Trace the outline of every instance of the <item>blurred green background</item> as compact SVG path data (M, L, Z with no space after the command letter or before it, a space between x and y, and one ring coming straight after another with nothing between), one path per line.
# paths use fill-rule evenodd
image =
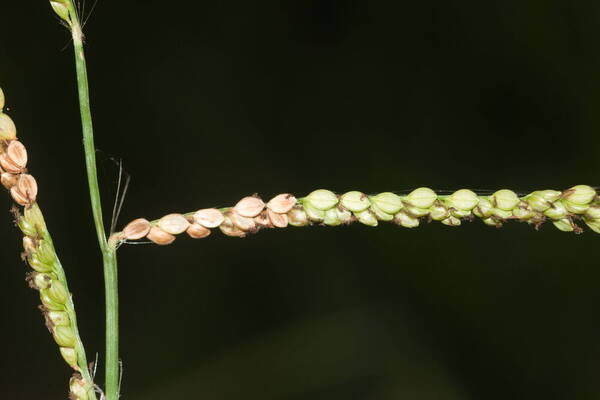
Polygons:
M101 0L86 27L92 99L107 209L115 186L115 169L109 157L121 157L133 179L119 226L140 215L154 219L166 213L229 205L247 194L307 193L316 188L377 192L429 186L435 189L475 188L528 190L598 184L600 80L600 2L528 1L272 1L186 2ZM229 400L377 399L600 399L600 302L597 234L567 235L548 225L539 232L515 222L497 230L476 222L455 229L434 223L410 231L386 224L375 229L362 226L264 231L241 241L216 233L204 240L178 239L171 247L125 246L119 250L125 400L187 398ZM70 41L45 2L3 2L0 84L30 155L30 169L40 185L40 201L71 284L89 358L103 360L103 306L101 265L88 205ZM8 399L66 399L69 372L43 325L36 294L25 286L19 234L11 225L9 196L3 196L0 309L0 397Z

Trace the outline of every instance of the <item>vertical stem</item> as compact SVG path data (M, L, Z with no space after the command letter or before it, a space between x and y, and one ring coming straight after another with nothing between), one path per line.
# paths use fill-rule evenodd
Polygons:
M74 49L78 85L78 89L87 175L93 216L98 240L103 258L105 285L106 341L105 392L107 400L118 400L119 394L119 364L118 345L119 341L118 318L118 282L116 252L116 246L108 243L105 232L103 222L101 202L97 176L92 119L90 105L86 63L83 46L83 35L75 7L72 0L69 0L68 6Z

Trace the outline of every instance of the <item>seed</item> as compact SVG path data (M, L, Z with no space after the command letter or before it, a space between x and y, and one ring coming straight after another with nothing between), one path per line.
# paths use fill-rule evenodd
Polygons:
M290 225L298 227L305 226L309 224L308 216L301 206L296 206L287 213L288 217L288 221Z
M587 226L595 232L600 234L600 219L586 219L588 218L584 219L584 220Z
M552 221L555 227L564 232L571 232L575 230L575 229L572 222L569 218L563 218L558 220Z
M405 202L417 208L426 209L432 206L437 199L436 193L430 188L422 187L414 190L408 195L404 198L404 202Z
M254 221L257 226L259 227L272 228L273 226L269 218L269 216L267 212L269 210L263 210L258 216L254 217Z
M45 307L49 310L64 310L64 304L57 303L52 300L48 295L47 292L42 290L41 292L40 290L40 299L44 307Z
M310 220L314 222L320 222L324 220L325 215L325 211L314 207L311 203L308 202L304 204L304 209L309 220Z
M38 190L37 182L31 175L27 174L21 174L18 179L16 187L20 193L25 195L29 202L29 203L33 203L36 201Z
M234 225L243 231L252 231L257 227L252 217L246 217L239 214L235 211L229 213L229 217Z
M566 200L574 204L580 205L584 205L589 204L593 200L596 195L596 191L592 187L585 185L577 185L563 192L563 195Z
M339 220L344 224L349 224L355 221L355 216L348 210L342 208L336 207L335 209Z
M75 347L76 342L76 338L72 327L57 326L53 328L53 336L55 341L59 346L64 347L71 347L71 348Z
M502 223L495 219L491 217L487 217L489 218L485 218L482 220L486 225L496 227L498 228L502 226Z
M6 114L0 113L0 139L5 140L15 140L17 131L16 132L16 127L14 123L10 117Z
M162 217L158 222L158 227L168 233L173 235L177 235L182 233L186 231L190 224L188 220L181 214L174 213Z
M493 212L493 206L489 199L485 197L481 197L477 206L473 210L473 214L480 218L486 218L491 216Z
M440 221L446 218L450 215L449 211L441 202L437 201L435 204L430 207L430 215L429 213L430 218L436 221Z
M552 203L552 206L545 211L544 214L545 215L550 218L554 220L558 220L563 218L567 216L568 212L562 202L556 202Z
M203 209L196 212L193 216L194 221L203 226L207 228L215 228L219 226L223 222L224 218L222 213L218 210L214 208L210 208L206 209Z
M12 140L9 144L6 150L7 159L22 170L26 167L28 159L27 152L25 146L21 142L17 140Z
M584 204L582 205L573 203L565 199L561 199L563 200L559 200L565 207L570 213L577 214L583 214L587 211L590 206L589 204Z
M86 382L75 375L69 380L69 387L70 391L69 395L71 400L88 400L88 393L87 393L90 389L86 387Z
M47 293L51 300L57 303L61 304L65 304L69 297L69 293L65 287L60 281L56 280L52 280L50 287L47 289Z
M375 227L378 225L378 221L374 213L367 209L361 212L355 212L354 214L360 223L364 224L365 225Z
M511 211L503 210L498 208L494 208L493 210L493 214L492 215L500 219L508 219L512 217L513 216L513 212Z
M416 207L409 205L402 210L409 214L415 217L422 217L428 215L430 211L429 209L425 209Z
M204 238L210 235L211 234L211 230L197 223L192 223L188 228L186 231L189 236L195 239L199 239Z
M375 215L378 220L385 221L392 221L394 217L392 214L390 214L386 213L379 208L375 203L372 203L370 209Z
M241 216L244 217L252 218L256 216L264 209L265 205L263 201L259 197L255 196L249 196L240 200L234 207L234 211Z
M596 206L591 206L586 210L585 214L585 218L588 219L599 219L600 221L600 205L594 205Z
M230 214L229 214L225 216L223 221L219 226L220 229L225 235L233 237L238 237L242 238L246 236L246 232L242 231L238 227L234 225L230 217Z
M58 0L50 0L50 4L55 13L62 19L67 22L69 22L69 12L67 6L62 1Z
M419 226L419 219L408 215L408 214L402 211L399 212L394 215L394 222L397 224L407 228L413 228Z
M338 203L338 197L332 192L328 190L323 189L319 189L312 192L305 198L305 204L309 204L313 209L324 211L330 209Z
M513 191L505 189L497 191L491 196L491 200L495 207L502 210L509 211L513 209L518 204L520 200L518 196Z
M76 351L74 348L62 347L60 347L60 352L63 358L68 365L77 370L79 370L79 368L77 364L77 359L78 359Z
M461 224L461 220L453 216L450 216L441 221L444 224L448 226L460 226Z
M338 226L342 224L342 223L338 215L338 209L336 208L332 208L326 211L325 210L325 214L323 222L325 225L332 226Z
M149 232L151 228L150 222L143 218L139 218L132 221L126 225L122 232L124 239L131 240L137 240L142 238L146 236Z
M462 210L452 209L451 211L450 209L450 214L455 217L460 219L465 218L472 216L472 211L468 211Z
M351 191L342 195L340 199L341 205L345 208L353 212L361 212L367 210L370 206L370 202L368 197L364 193L357 191Z
M14 173L17 174L22 172L22 169L13 163L8 157L6 153L2 153L1 155L0 153L0 167L6 172Z
M29 205L29 199L23 194L19 191L17 186L13 186L10 191L13 199L16 203L22 206L26 206Z
M32 282L34 288L38 290L42 290L47 289L49 288L52 282L52 278L47 274L34 272L31 276L32 278L30 285Z
M370 198L371 203L378 207L384 212L388 214L394 214L398 212L403 206L401 198L397 195L393 193L389 192L384 192Z
M146 237L150 240L156 244L161 245L166 245L170 244L175 240L175 236L167 232L156 226L153 226L150 230Z
M268 202L266 206L271 210L279 214L284 214L291 210L294 205L296 204L297 200L292 194L286 194L280 194L276 196Z
M68 326L70 325L70 321L69 317L67 313L63 311L48 311L45 315L47 320L51 322L53 327L54 326Z
M286 228L288 225L289 220L286 214L282 214L278 213L275 212L270 209L268 209L268 216L273 226L280 228Z
M449 206L459 210L469 211L477 205L479 200L476 194L470 190L466 189L462 189L455 192L447 198L447 202Z
M18 175L16 174L11 173L7 172L3 172L0 176L0 181L5 188L9 190L14 186L15 186L18 180Z
M39 257L34 251L27 259L28 263L32 269L33 269L38 272L48 272L52 271L53 268L51 264L42 262L39 258Z
M22 241L24 250L27 254L30 254L34 252L37 248L35 240L28 236L24 236Z
M534 217L535 216L535 212L527 207L522 207L520 206L515 208L512 212L514 217L517 218L522 221L526 221Z

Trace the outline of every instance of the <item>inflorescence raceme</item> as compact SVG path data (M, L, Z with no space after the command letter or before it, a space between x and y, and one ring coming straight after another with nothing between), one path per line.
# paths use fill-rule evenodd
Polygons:
M3 113L4 103L4 94L0 87L0 182L10 193L13 200L19 205L24 207L23 216L16 206L13 210L17 224L23 233L23 259L27 261L32 270L27 276L28 285L39 292L41 303L40 307L48 329L59 347L60 353L69 366L76 371L70 381L70 398L78 400L96 399L88 370L83 372L78 363L85 358L83 347L76 328L74 307L67 285L65 275L56 253L42 214L36 202L38 188L35 179L27 173L27 153L25 147L17 138L16 126L10 117Z
M234 207L202 209L188 214L169 214L155 221L139 218L129 223L122 231L111 236L114 242L122 242L146 238L159 245L171 244L177 235L185 232L193 238L203 238L209 236L213 228L219 228L226 236L243 237L264 228L284 228L288 226L304 226L314 224L334 226L356 222L375 227L381 221L389 221L406 228L418 227L422 220L437 221L449 226L459 226L462 221L480 218L486 225L501 227L504 222L514 220L531 224L537 229L546 221L551 221L560 231L580 233L583 229L575 222L582 221L596 232L600 234L600 198L592 186L578 185L564 191L548 190L536 191L521 197L511 190L503 189L488 196L478 195L469 189L461 189L449 195L438 195L430 188L418 188L406 195L400 195L389 192L371 195L353 191L338 195L328 190L321 189L314 191L304 198L298 199L290 194L277 195L266 204L256 195L243 198Z

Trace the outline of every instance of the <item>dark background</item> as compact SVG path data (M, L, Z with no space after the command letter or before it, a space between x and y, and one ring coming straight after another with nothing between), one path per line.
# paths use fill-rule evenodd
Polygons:
M229 205L255 191L267 198L282 191L303 195L317 188L377 192L427 186L437 189L563 189L579 183L598 185L600 79L600 3L589 1L338 1L190 2L101 0L86 27L91 92L107 214L116 170L108 157L122 157L133 179L119 226L139 216L155 219L166 213ZM456 229L433 223L410 231L386 223L375 229L359 225L339 228L317 227L267 231L240 241L217 233L199 242L181 236L172 246L126 246L120 249L123 399L345 399L600 399L600 276L597 235L588 230L582 235L561 233L549 224L538 231L514 222L498 230L475 222ZM44 2L3 2L0 80L40 187L39 199L70 282L89 359L103 358L103 306L101 261L92 224L84 170L74 72L69 37ZM36 293L25 287L19 232L11 226L9 196L3 197L0 307L0 395L7 399L65 399L69 372L41 321Z

